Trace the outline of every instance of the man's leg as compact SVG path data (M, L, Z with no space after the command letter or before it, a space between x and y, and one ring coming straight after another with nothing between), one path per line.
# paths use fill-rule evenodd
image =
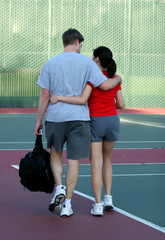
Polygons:
M53 198L50 204L49 205L49 209L51 212L55 212L60 211L61 208L60 205L63 201L64 203L65 197L65 190L63 185L62 184L63 165L62 162L62 153L60 152L56 152L55 148L53 147L51 147L51 151L50 162L51 167L55 182L56 186L56 190Z
M79 171L79 160L74 160L68 159L68 166L66 178L66 198L61 211L60 216L64 217L68 217L72 215L73 213L73 211L71 205L71 201L74 191L75 187L77 183Z
M53 147L51 147L51 151L50 162L51 167L54 178L54 180L56 184L57 185L55 186L62 185L62 178L63 170L62 157L62 153L60 152L56 152L55 148Z
M76 185L77 183L79 171L79 160L74 160L68 159L68 166L66 178L66 199L71 199Z
M90 136L91 138L90 127L89 122L81 121L70 121L72 122L68 122L68 128L67 145L67 149L68 167L66 177L66 199L64 203L61 211L60 216L70 216L74 213L73 212L71 205L71 201L75 187L77 183L79 171L79 159L84 158L89 156L90 148Z

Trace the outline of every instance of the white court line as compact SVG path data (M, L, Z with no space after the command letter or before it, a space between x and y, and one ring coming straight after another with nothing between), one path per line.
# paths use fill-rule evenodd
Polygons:
M10 165L14 168L15 168L19 170L19 165Z
M119 208L115 207L114 206L114 210L119 213L130 218L135 220L146 225L159 231L165 233L165 228L163 227L161 227L155 224L141 218L131 214ZM83 193L76 190L74 190L74 193L88 199L93 201L94 203L95 199L94 198L88 195ZM10 165L13 167L17 169L19 169L19 165Z
M159 164L164 165L165 163L165 162L160 163L162 162L154 163L156 162L152 163L112 163L113 166L118 166L123 165L121 166L130 165L128 166L133 165L161 165ZM88 163L86 164L79 164L82 166L88 166L92 164ZM68 164L64 164L62 165L66 165Z
M139 122L128 120L120 119L120 122L126 122L134 124L142 125L151 127L164 128L165 128L165 126L158 126L150 124Z
M165 142L165 141L118 141L118 143L161 143Z
M154 173L152 174L113 174L113 177L130 177L145 176L165 176L165 173ZM79 177L91 177L90 173L89 175L79 175ZM65 175L64 176L65 178Z
M152 173L150 174L113 174L113 177L129 177L144 176L165 176L165 173ZM91 177L91 174L85 174L87 175L80 174L79 177ZM17 169L19 169L19 165L10 165L13 167ZM66 177L66 175L61 176L64 177Z
M132 142L132 144L137 143L165 143L165 141L118 141L117 144L121 144L119 143L123 144L127 143L131 144ZM33 144L36 142L0 142L0 144ZM43 144L46 144L48 142L44 141L43 140Z
M35 144L35 142L0 142L0 144ZM46 143L48 142L43 142L43 144Z
M27 150L31 151L33 148L34 147L30 148L21 148L23 149L17 148L9 148L11 149L7 148L0 148L0 151L27 151ZM118 148L120 147L115 147L114 150L140 150L138 149L143 150L145 150L154 149L153 147L149 148L148 147L146 148L140 148L142 147L136 148L120 148L122 147ZM155 148L155 149L159 149L159 150L163 148L161 147L157 147L159 148ZM66 148L62 149L65 150L66 150ZM150 163L153 164L155 163ZM126 164L125 162L124 164ZM140 162L139 164L141 164Z

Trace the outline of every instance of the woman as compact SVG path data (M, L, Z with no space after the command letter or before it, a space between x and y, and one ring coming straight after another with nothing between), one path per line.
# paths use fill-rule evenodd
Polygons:
M76 96L70 97L53 95L51 98L51 103L53 104L59 101L67 102L73 104L85 104L88 99L89 108L91 120L91 131L92 135L91 140L91 153L90 157L91 165L91 178L93 190L95 198L95 202L91 211L91 215L103 215L103 209L107 210L111 210L113 207L113 203L111 194L112 178L113 172L112 174L111 158L112 152L116 142L119 138L120 122L119 117L117 113L116 108L124 108L124 105L121 88L121 85L119 84L114 88L110 90L105 91L100 89L99 87L95 88L88 82L81 96ZM94 50L93 55L93 59L107 78L113 77L116 71L116 63L112 58L112 54L111 50L106 47L102 46ZM104 183L105 195L102 203L101 199L102 186Z

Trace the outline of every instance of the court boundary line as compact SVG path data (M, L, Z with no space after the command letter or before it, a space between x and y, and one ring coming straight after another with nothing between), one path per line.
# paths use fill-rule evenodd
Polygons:
M144 176L165 176L165 173L153 173L151 174L113 174L113 177L138 177L141 176L139 177ZM81 177L91 177L91 175L90 174L86 175L82 174L78 176ZM66 175L63 175L63 177L66 177Z
M147 163L149 162L145 163L112 163L113 166L117 166L122 165L120 166L131 165L165 165L165 163L164 162L160 163L162 162L154 163L156 162L152 163ZM85 163L87 164L79 164L82 166L88 166L92 165L89 163ZM10 165L16 168L18 167L16 166L20 166L18 164L16 165ZM63 166L67 166L69 164L63 163Z
M114 210L119 213L123 215L139 222L150 227L159 231L165 233L165 227L162 227L146 220L136 216L121 209L116 207L114 207ZM95 199L94 198L88 195L76 190L74 190L74 193L85 198L93 201L94 203Z
M130 141L119 141L115 144L119 144L122 143L120 144L131 143L160 143L165 142L165 140L161 141L137 141L132 140ZM34 141L30 142L0 142L0 144L33 144L36 142ZM43 141L43 144L47 144L47 141Z
M139 122L128 120L127 120L120 118L120 122L126 122L134 124L142 125L150 127L164 128L165 128L165 126L159 126L158 124L158 126L150 124Z
M140 174L141 173L137 174L139 173L131 174L126 174L128 173L124 174L123 173L121 174L113 174L113 177L131 177L146 176L165 176L165 173L158 173L144 174L146 173ZM79 176L80 178L83 177L91 177L91 174L80 174ZM19 169L19 165L11 165L12 167L17 169L18 171ZM67 176L65 175L62 176L63 178ZM67 164L63 164L66 166L67 166Z
M158 149L163 149L164 151L165 147L161 147L153 148L154 147L150 148L149 147L145 148L140 148L142 147L136 148L116 148L115 146L114 150L139 150L139 149L143 150ZM32 151L34 147L34 146L31 148L25 148L19 149L21 148L15 149L17 148L13 148L9 149L11 148L7 148L1 149L0 147L0 151L28 151L26 150L31 151ZM66 148L63 148L63 150L66 150ZM48 150L47 148L46 150Z
M121 209L114 206L114 210L119 213L123 215L139 222L150 227L159 231L165 233L165 227L162 227L151 222L136 216L132 214ZM74 190L74 193L85 198L93 201L94 203L95 199L94 198L88 195L76 190ZM11 165L12 167L17 169L17 170L19 169L19 165ZM62 176L65 177L65 175Z

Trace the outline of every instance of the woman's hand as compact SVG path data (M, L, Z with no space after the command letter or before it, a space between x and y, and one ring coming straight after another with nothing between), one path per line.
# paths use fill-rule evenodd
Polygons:
M57 103L59 101L58 96L59 95L54 95L56 94L52 95L50 99L50 103L53 104Z

